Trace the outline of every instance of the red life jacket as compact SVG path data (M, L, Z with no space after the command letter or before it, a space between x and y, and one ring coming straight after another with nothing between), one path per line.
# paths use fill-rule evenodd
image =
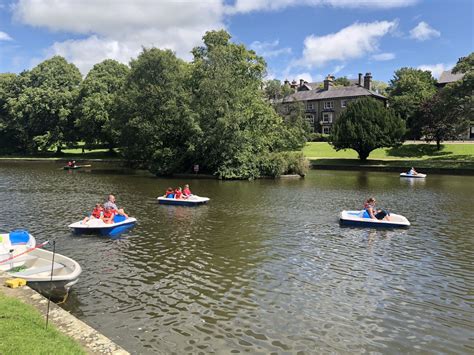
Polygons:
M176 190L175 193L175 199L178 199L182 197L182 192L178 190Z
M114 216L115 215L114 210L105 210L103 216L105 218L110 218Z
M183 194L186 196L190 196L192 194L189 188L185 188L183 191Z
M100 207L99 209L95 208L94 209L92 212L92 216L98 219L101 217L101 214L103 210Z

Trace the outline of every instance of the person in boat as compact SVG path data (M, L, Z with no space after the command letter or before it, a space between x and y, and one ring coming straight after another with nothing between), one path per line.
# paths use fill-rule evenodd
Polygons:
M411 168L408 173L410 175L416 175L418 174L416 170L413 168L415 167L411 167Z
M91 214L83 219L82 223L85 223L90 220L95 219L101 219L103 214L104 209L100 203L97 203Z
M73 165L72 161L68 161L67 165L69 168L73 167Z
M183 198L187 198L191 196L192 194L192 193L190 189L188 184L187 183L184 187L183 192Z
M116 204L115 203L116 200L114 195L110 194L106 203L105 202L103 206L106 210L108 206L110 208L115 212L113 213L118 214L128 218L128 215L125 213L123 208L118 208Z
M115 210L111 207L110 206L106 207L103 213L102 218L103 222L107 224L111 224L114 223Z
M173 188L169 187L168 187L165 193L164 197L167 198L174 198L175 196Z
M368 218L382 220L390 220L390 214L386 210L380 209L376 209L375 204L377 203L376 202L375 198L371 197L365 201L364 206L364 212L363 216L364 218Z
M72 167L75 168L76 168L76 161L72 161Z
M183 198L183 194L182 189L183 188L179 187L175 189L174 198L177 199L181 199Z

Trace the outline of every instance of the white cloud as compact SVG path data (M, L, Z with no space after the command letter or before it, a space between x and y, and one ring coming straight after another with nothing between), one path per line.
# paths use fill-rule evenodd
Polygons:
M7 33L0 31L0 41L11 41L12 39Z
M430 26L425 22L423 21L418 23L418 25L411 30L410 31L410 37L417 40L422 41L424 41L433 38L438 37L442 34L437 30L435 29Z
M302 58L291 65L299 65L309 67L321 67L328 62L336 60L341 61L361 57L378 49L379 42L381 38L397 27L397 21L379 21L381 22L363 23L356 23L343 29L338 32L322 36L317 36L311 35L305 38L303 54Z
M250 44L250 48L254 50L258 55L265 57L274 57L285 54L291 54L291 48L287 47L283 48L278 48L279 44L279 40L276 40L272 42L265 42L255 41Z
M227 11L229 13L246 13L254 11L271 11L280 10L288 7L305 6L317 7L320 6L327 6L339 8L372 8L385 9L409 6L418 2L418 0L236 0L234 5L228 6Z
M131 57L136 57L143 46L148 47L152 46L171 49L184 59L190 59L190 50L195 46L201 44L201 39L204 33L209 30L223 28L224 10L223 0L189 1L170 0L166 1L144 0L126 1L96 0L19 0L12 9L16 20L28 25L47 28L53 31L71 32L86 35L83 38L54 43L46 52L48 56L55 54L62 55L77 65L84 74L95 64L106 58L114 59L127 63Z
M435 64L429 65L431 64L417 66L419 67L416 68L419 69L426 71L430 71L435 78L439 78L442 72L450 69L454 67L454 64L449 64L437 63L439 64Z
M299 83L299 79L302 79L308 82L312 82L313 80L313 78L311 74L307 72L305 72L297 74L293 77L298 78L296 79Z
M332 73L332 74L336 74L340 72L341 70L345 68L345 65L336 65L333 70Z
M372 55L371 58L372 59L378 61L387 61L391 60L395 58L395 54L393 53L385 52L387 53L381 53Z

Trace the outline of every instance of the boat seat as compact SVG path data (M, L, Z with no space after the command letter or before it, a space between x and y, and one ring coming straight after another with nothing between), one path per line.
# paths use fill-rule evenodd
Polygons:
M28 276L45 272L49 271L52 269L51 265L45 265L45 266L34 268L28 269L20 272L14 273L11 274L16 277ZM55 262L53 266L53 271L56 270L66 267L62 264L60 264Z

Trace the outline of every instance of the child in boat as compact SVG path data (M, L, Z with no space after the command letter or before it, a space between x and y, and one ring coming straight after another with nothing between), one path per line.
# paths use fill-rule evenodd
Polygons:
M408 173L410 175L416 175L418 174L416 170L413 168L415 167L411 167L411 168Z
M390 213L382 209L377 210L375 207L376 202L375 198L371 197L365 201L364 206L364 218L368 218L382 220L390 220Z
M108 224L112 224L114 219L115 214L115 210L109 207L106 207L103 213L102 219L104 223Z
M96 203L95 207L90 215L90 216L84 218L82 222L83 223L85 223L90 220L95 219L101 219L104 209L100 203Z
M192 193L190 189L188 184L187 183L184 187L183 192L183 198L187 198L192 195Z
M175 199L182 199L183 195L182 197L183 194L182 189L183 188L180 187L176 188L174 196Z
M167 198L174 198L175 194L174 196L174 191L170 186L166 191L164 197Z

